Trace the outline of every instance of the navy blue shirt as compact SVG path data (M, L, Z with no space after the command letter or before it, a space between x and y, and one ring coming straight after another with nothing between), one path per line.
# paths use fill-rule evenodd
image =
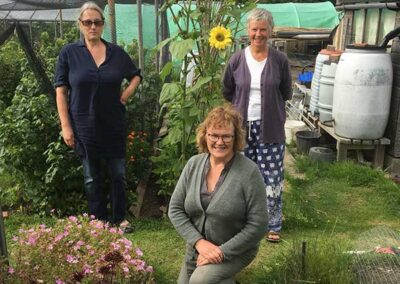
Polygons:
M102 40L106 47L106 59L98 68L83 40L64 46L60 53L57 64L55 78L55 87L66 86L69 92L69 114L75 138L75 151L79 156L91 158L124 158L126 151L126 130L125 107L120 101L122 79L130 80L135 76L140 76L140 70L136 67L127 53L120 47Z

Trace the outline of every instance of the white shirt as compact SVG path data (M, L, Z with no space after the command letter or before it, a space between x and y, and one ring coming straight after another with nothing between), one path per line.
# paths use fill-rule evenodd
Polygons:
M267 60L267 58L261 61L255 60L250 51L250 47L246 47L245 54L246 62L250 71L251 79L250 91L249 98L248 112L248 116L247 120L250 121L261 120L261 74L263 70Z

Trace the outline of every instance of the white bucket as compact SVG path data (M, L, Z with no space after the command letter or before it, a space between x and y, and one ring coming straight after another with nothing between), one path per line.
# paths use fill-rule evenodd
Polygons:
M286 144L290 144L292 141L296 139L296 132L302 130L308 130L308 128L306 124L302 121L296 120L286 120L285 125L285 131L286 141L285 139Z

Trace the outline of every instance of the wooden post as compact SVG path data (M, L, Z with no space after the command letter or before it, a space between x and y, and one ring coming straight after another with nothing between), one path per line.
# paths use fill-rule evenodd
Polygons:
M111 42L115 44L116 44L117 40L116 35L116 30L115 11L115 1L113 0L108 0L109 10L109 21L111 38Z
M158 44L160 40L159 35L159 16L158 14L159 4L158 0L156 0L154 1L155 13L156 18L155 21L155 25L156 41L156 45ZM160 54L161 53L157 52L156 57L156 63L155 61L156 67L156 71L159 72L160 70L160 57L159 59Z
M306 241L303 241L302 244L302 252L301 256L302 268L302 278L305 279L306 279L307 270L305 269L307 269L306 264L306 249L307 251L306 247L307 245Z
M1 209L1 204L0 207L0 256L2 256L7 257L8 255L6 243L5 229L4 225L2 207Z
M166 11L164 11L160 13L161 19L161 41L167 39L169 36L169 31L167 15ZM160 69L164 67L164 66L169 60L169 50L168 45L167 45L162 48L160 58L161 56Z
M139 58L139 67L144 73L144 60L143 41L143 30L142 11L142 2L141 0L137 0L138 28L138 38Z

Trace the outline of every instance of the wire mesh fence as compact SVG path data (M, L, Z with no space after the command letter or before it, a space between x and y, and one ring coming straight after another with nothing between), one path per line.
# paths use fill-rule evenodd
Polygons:
M355 244L355 250L350 252L353 254L353 270L355 278L353 283L368 284L373 283L392 284L396 284L400 283L400 234L397 232L386 226L379 226L361 234L358 238Z

